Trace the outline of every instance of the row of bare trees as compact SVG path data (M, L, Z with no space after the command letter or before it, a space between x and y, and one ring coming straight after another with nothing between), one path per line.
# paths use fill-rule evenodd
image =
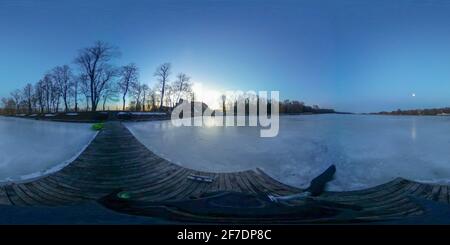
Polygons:
M118 49L104 42L100 41L89 47L79 50L78 54L74 61L75 70L68 65L58 66L49 71L34 85L30 83L26 84L23 89L18 89L10 93L10 96L1 99L3 113L11 114L18 113L50 113L63 111L67 112L72 111L77 112L82 110L91 111L98 111L100 105L102 110L107 110L111 104L117 109L126 110L144 111L161 110L176 106L180 99L190 99L192 91L192 84L189 76L183 73L179 73L174 81L169 81L172 73L171 63L164 63L157 67L154 76L157 82L152 88L146 83L140 81L138 67L133 63L120 67L113 66L113 61L120 56ZM80 105L85 105L81 109Z

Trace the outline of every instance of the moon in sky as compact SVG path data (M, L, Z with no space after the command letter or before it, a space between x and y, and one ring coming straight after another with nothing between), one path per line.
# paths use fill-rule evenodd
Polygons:
M411 96L414 97L417 95L414 93L412 93Z

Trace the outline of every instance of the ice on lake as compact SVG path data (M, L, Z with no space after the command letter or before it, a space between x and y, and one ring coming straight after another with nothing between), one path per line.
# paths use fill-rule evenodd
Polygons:
M328 190L354 190L378 185L398 177L402 177L414 180L447 183L450 179L450 117L381 116L370 115L303 115L301 116L280 116L280 134L273 138L260 138L258 127L174 127L170 121L162 121L127 123L126 125L141 142L157 154L182 166L198 170L209 171L226 172L260 168L273 177L285 183L300 187L306 187L310 180L331 164L335 164L337 168L336 178L329 185Z
M58 170L73 160L89 143L94 137L96 133L90 129L90 124L50 122L15 118L0 117L0 184L10 181L19 181L33 178Z

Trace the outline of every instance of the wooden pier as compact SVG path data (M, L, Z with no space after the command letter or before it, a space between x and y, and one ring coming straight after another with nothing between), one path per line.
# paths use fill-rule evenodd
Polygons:
M106 123L104 128L81 155L73 162L63 169L57 172L33 181L0 186L0 204L24 206L48 206L71 205L90 200L97 200L117 190L123 190L128 193L133 201L144 202L157 202L191 200L205 193L220 191L228 191L268 195L288 195L301 192L303 190L282 183L272 178L260 170L253 170L230 173L213 173L191 170L172 163L154 154L142 144L119 121L111 121ZM398 178L385 184L359 191L339 192L327 192L313 199L321 201L337 203L344 205L356 205L362 208L363 212L358 212L358 217L353 218L368 221L418 215L423 214L424 208L412 200L411 196L449 204L449 186L425 184ZM209 176L213 179L212 183L188 179L189 175ZM289 204L296 205L295 201Z

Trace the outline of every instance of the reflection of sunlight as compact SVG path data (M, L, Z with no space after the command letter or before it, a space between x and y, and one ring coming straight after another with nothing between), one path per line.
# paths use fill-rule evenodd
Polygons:
M192 89L195 94L195 101L201 101L208 105L210 109L219 109L221 108L220 103L220 101L222 93L218 90L209 88L200 83L194 83Z
M411 132L411 136L412 140L415 140L416 138L416 123L414 119L412 122Z
M203 125L206 127L213 127L217 126L217 122L215 121L217 121L215 117L204 117L203 120Z
M223 127L223 118L221 117L215 117L203 116L205 117L185 118L177 119L173 119L171 120L172 124L160 124L162 129L168 129L174 127L179 127L175 125L184 126L192 126L196 125L197 126L206 128L219 127Z

